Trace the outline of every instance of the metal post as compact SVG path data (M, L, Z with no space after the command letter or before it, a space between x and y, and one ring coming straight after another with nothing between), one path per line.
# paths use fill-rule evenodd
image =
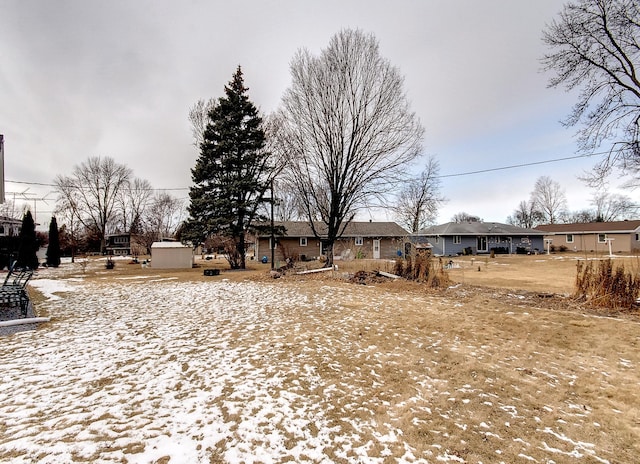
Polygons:
M275 260L275 243L274 220L274 203L275 199L274 192L274 184L272 178L270 187L271 189L271 204L270 208L271 224L270 223L271 229L271 236L270 240L271 252L271 269L273 270L275 267L274 258Z

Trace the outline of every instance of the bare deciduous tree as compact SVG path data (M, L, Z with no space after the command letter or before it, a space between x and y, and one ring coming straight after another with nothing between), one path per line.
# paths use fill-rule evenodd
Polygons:
M206 101L200 98L189 110L188 119L191 124L192 133L194 141L193 144L198 150L204 140L204 134L209 122L209 112L215 107L216 101L213 97Z
M293 186L284 180L274 180L273 185L274 204L273 205L273 216L274 221L290 221L305 220L305 215L304 210L297 193ZM260 210L260 214L265 217L270 217L271 213L271 205L270 200L261 205Z
M91 157L86 161L74 166L71 176L56 176L55 183L59 202L67 208L71 208L73 217L78 219L83 226L97 231L101 242L100 251L104 252L106 231L113 219L119 193L128 186L132 171L124 165L117 163L110 157Z
M332 38L328 47L315 57L307 50L298 51L291 64L292 83L283 96L281 112L285 146L282 151L288 155L288 179L298 192L315 235L326 237L327 265L332 265L333 244L361 207L374 196L391 190L401 176L404 167L419 154L423 129L416 115L410 110L409 103L403 89L403 79L398 70L380 55L376 38L356 30L343 30ZM319 216L326 229L326 235L316 228L312 219Z
M437 216L439 208L446 200L441 194L440 190L441 186L441 182L439 176L439 164L435 157L430 156L427 161L425 169L421 172L420 177L407 181L404 185L399 194L395 209L396 214L396 218L401 225L405 226L413 233L418 231L433 223Z
M567 223L586 223L597 222L597 218L594 210L590 209L583 209L578 211L570 212L567 216Z
M566 4L558 19L551 22L544 31L543 40L552 50L541 59L545 68L556 73L549 83L550 87L565 86L568 90L580 89L578 100L564 124L574 126L581 122L584 126L578 132L581 149L588 153L602 144L606 140L613 140L614 144L609 155L596 166L592 181L598 181L616 166L636 177L640 171L640 79L638 67L640 63L640 3L636 0L578 0Z
M532 207L542 215L542 222L550 224L558 223L566 213L566 196L564 190L559 183L547 176L542 176L537 179L532 192L530 200Z
M482 220L480 217L469 214L465 212L461 212L454 214L451 219L451 221L456 223L475 222L481 222Z
M544 222L544 216L538 209L537 211L535 202L523 200L519 204L513 214L507 218L507 223L521 227L528 228L532 228Z
M595 209L595 216L596 220L605 222L630 219L636 216L638 212L638 207L629 197L618 194L612 194L604 191L600 191L595 194L593 198L592 203Z
M15 199L10 199L0 204L0 216L15 219L21 219L23 215L27 208L27 205L17 205Z
M150 183L146 179L135 178L124 188L119 191L117 205L118 228L123 232L139 233L142 226L141 222L145 212L150 205L153 194L153 189Z
M136 235L136 245L140 247L144 253L150 253L151 245L156 241L160 241L165 238L174 238L179 227L186 217L186 212L184 200L176 198L166 192L158 192L150 200L149 205L141 218L141 229Z
M151 203L148 216L148 224L158 233L158 239L165 237L173 237L179 226L183 221L186 215L185 204L183 200L176 198L165 192L161 192L156 194Z

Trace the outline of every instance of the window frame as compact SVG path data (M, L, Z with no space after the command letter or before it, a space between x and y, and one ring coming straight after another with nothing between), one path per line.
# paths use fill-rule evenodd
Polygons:
M356 237L355 236L354 241L355 246L363 246L364 244L364 242L363 237Z

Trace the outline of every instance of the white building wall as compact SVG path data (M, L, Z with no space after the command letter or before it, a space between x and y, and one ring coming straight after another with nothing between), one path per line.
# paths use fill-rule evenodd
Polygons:
M186 246L173 242L156 242L152 244L151 251L151 267L158 269L180 269L193 267L194 259L193 251L190 246Z

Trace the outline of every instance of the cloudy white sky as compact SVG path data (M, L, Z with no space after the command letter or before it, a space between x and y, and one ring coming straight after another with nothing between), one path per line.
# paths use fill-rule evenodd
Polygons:
M591 192L576 178L596 161L591 158L459 176L455 174L575 156L574 131L560 126L574 100L562 90L546 88L549 76L541 72L540 58L545 50L541 41L542 29L561 11L561 0L357 1L165 1L72 1L0 0L0 131L5 137L5 174L9 196L25 191L28 198L49 198L47 202L32 200L38 223L47 223L56 198L48 184L90 156L108 156L131 167L137 177L146 178L157 189L173 189L174 196L187 197L191 171L198 154L193 146L187 115L189 107L200 98L220 97L237 66L242 65L251 100L266 114L276 109L290 81L289 62L300 47L318 53L341 28L357 28L377 36L382 54L404 74L407 95L425 128L424 156L436 155L441 167L443 194L449 199L438 220L448 222L453 214L464 211L490 221L504 222L521 201L528 198L537 177L547 174L564 185L571 211L589 207ZM378 212L373 219L393 219Z

